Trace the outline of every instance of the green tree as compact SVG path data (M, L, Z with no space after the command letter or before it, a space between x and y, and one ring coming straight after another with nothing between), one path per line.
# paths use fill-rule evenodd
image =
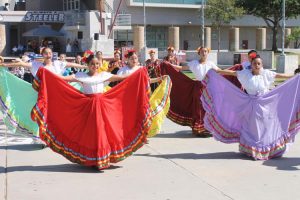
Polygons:
M234 6L236 5L236 0L221 0L223 1L217 0L207 0L207 5L205 10L205 14L206 18L210 19L212 23L212 26L217 29L218 35L218 52L220 49L220 37L221 27L226 24L228 24L233 20L240 16L245 12L242 8Z
M292 31L291 36L290 34L287 38L287 42L289 43L293 41L294 43L294 48L299 48L300 46L300 27L292 29Z
M263 18L269 28L271 28L273 33L272 44L272 49L273 51L277 51L277 38L278 30L280 27L280 22L283 18L282 13L282 0L237 0L237 6L244 8L248 14ZM300 1L298 0L286 0L286 17L287 19L292 18L294 18L300 15Z

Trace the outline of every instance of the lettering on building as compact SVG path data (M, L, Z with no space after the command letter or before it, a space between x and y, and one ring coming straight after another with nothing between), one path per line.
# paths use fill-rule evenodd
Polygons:
M65 18L65 14L63 12L55 11L28 11L25 16L24 19L24 21L29 22L53 22L60 23L58 22L64 23Z

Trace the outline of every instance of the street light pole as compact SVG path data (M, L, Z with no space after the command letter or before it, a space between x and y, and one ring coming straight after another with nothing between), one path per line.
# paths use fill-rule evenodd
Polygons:
M147 42L146 37L146 11L145 0L143 0L143 8L144 22L144 57L146 61L146 55L147 55L146 51L147 47L147 43L145 42Z
M205 18L204 11L204 0L202 0L201 7L201 20L202 18L201 27L201 46L205 47L203 46L205 46L204 40L205 28L205 20L204 16Z
M145 0L143 0L143 13L144 17L143 15L144 19L143 23L144 21L144 42L145 48L147 46L146 41L146 11Z
M285 43L285 31L286 23L285 8L285 0L283 0L282 3L282 50L281 55L285 55L284 49Z

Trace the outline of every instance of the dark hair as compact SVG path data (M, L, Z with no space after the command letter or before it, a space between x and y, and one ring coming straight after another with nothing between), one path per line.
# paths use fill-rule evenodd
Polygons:
M255 60L259 58L260 59L261 59L260 55L257 54L256 57L253 58L251 62L251 63Z
M48 47L44 47L43 49L42 47L41 54L44 54L46 50L46 49L50 49L52 53L52 49Z
M89 55L86 60L88 64L95 58L97 58L93 55Z
M103 53L102 51L98 51L97 50L96 55L100 54L104 54Z
M294 72L295 75L299 73L300 73L300 64L298 67Z
M136 54L136 51L132 50L130 51L124 56L128 59L135 54Z
M257 55L257 51L255 50L250 50L248 53L249 56L251 53L256 53Z

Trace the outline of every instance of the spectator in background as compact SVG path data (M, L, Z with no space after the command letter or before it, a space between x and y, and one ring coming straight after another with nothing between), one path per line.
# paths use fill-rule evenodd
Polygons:
M49 40L45 39L42 41L41 48L45 48L48 47L48 41Z
M57 38L53 41L53 51L56 52L60 52L60 44Z
M14 46L12 49L12 54L15 56L17 56L18 52L18 50L17 46Z
M75 60L74 63L82 65L84 65L84 63L82 61L82 56L80 54L77 54L76 58L75 56ZM88 70L84 69L79 69L72 67L71 70L70 74L76 74L78 72L85 72Z
M82 57L79 53L75 58L75 61L74 62L78 64L82 64Z
M33 52L31 41L32 40L28 40L27 42L27 46L26 50L30 52Z
M36 40L32 40L31 44L33 52L37 54L41 53L39 51L39 49L38 42Z
M66 62L66 54L60 54L59 56L59 60L63 62Z
M70 56L72 52L72 47L70 39L68 37L66 45L66 51L65 51L67 56Z
M24 46L21 44L19 44L17 48L18 50L18 54L23 54L24 52Z
M73 52L77 53L80 52L80 48L79 43L77 39L75 39L73 43Z

